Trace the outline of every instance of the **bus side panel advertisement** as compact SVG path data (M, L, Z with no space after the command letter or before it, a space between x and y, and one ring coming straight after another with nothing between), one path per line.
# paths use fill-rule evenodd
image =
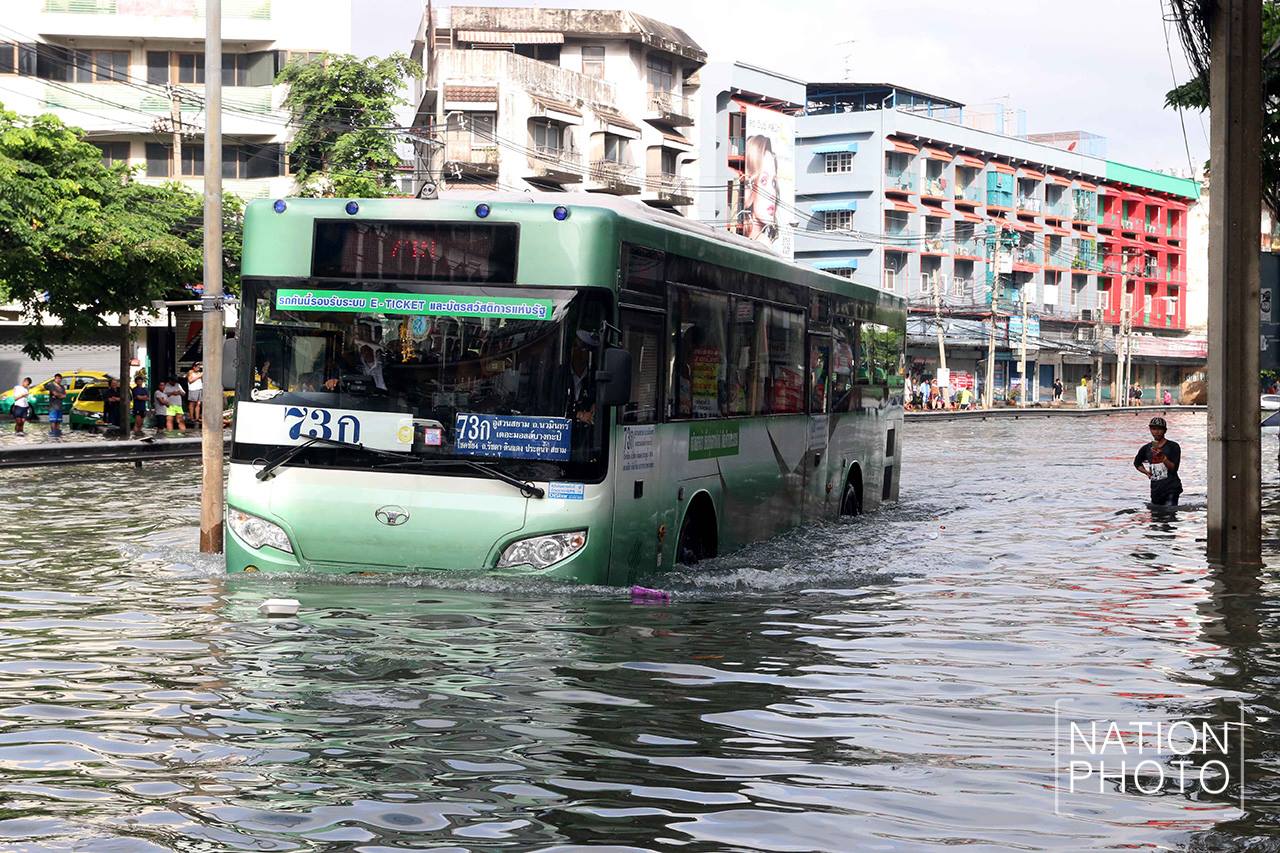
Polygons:
M459 412L456 423L455 451L481 456L558 461L564 461L570 458L571 422L568 418L526 416L504 416Z
M483 297L436 294L425 295L398 293L307 289L279 289L276 294L275 309L283 311L313 311L393 314L398 315L468 317L550 321L553 313L553 300L547 299L505 297Z
M690 424L688 460L697 460L739 455L739 422L735 420L700 423L696 422Z
M409 413L377 412L273 404L244 401L237 405L235 421L235 441L244 443L278 445L299 445L314 437L361 444L375 449L408 452L412 449L412 430L408 434L408 441L402 441L401 426L412 418Z

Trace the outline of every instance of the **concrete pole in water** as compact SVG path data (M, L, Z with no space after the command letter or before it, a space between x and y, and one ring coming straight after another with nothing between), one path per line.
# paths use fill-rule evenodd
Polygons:
M1001 236L998 232L993 245L992 254L994 262L994 269L992 277L993 285L991 297L990 325L983 407L988 410L993 407L994 397L994 372L996 348L996 338L997 308L1001 293L1001 281L1000 264L1002 245Z
M1226 566L1261 564L1260 424L1258 394L1260 324L1257 225L1261 201L1262 94L1261 55L1261 0L1217 0L1211 10L1210 113L1210 166L1214 196L1209 217L1208 312L1208 497L1207 556L1210 563Z
M206 127L204 161L204 253L203 330L203 358L202 483L200 549L202 553L221 553L223 548L224 488L223 457L223 394L222 361L223 339L222 176L221 90L222 79L221 0L207 0L205 62Z
M947 369L947 364L945 348L945 332L942 315L942 300L940 276L936 273L933 277L933 289L936 329L937 333L939 357L939 367L942 371Z
M1022 388L1018 398L1019 409L1025 407L1031 386L1027 373L1027 340L1028 306L1027 290L1030 284L1025 282L1021 289L1021 341L1019 367L1022 380Z

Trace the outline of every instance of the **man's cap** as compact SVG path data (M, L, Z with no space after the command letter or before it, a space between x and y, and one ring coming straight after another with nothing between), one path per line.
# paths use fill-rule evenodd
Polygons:
M1165 419L1161 417L1153 417L1149 423L1149 428L1167 429L1167 425Z

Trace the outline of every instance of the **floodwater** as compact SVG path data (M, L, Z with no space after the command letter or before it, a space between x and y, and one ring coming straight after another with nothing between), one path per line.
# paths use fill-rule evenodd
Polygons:
M185 462L0 472L0 850L521 850L603 845L635 849L740 850L1105 849L1124 848L1267 849L1280 840L1280 740L1274 731L1280 638L1273 575L1211 571L1204 561L1204 414L1172 416L1170 436L1183 443L1187 510L1154 518L1129 459L1145 435L1145 417L907 424L901 506L845 524L814 527L653 583L676 591L671 605L633 604L622 591L517 584L481 578L356 579L344 584L255 576L228 581L215 560L194 553L198 466ZM1164 786L1142 794L1123 775L1095 789L1067 785L1054 707L1064 719L1228 721L1246 717L1246 736L1221 793ZM1278 566L1275 435L1265 438L1268 557ZM255 609L272 595L300 598L299 618L269 621Z

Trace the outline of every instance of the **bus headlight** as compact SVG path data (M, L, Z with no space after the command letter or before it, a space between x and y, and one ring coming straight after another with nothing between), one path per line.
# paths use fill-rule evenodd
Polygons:
M538 536L516 541L505 548L498 562L499 568L527 565L540 569L548 567L563 560L582 549L586 542L586 530Z
M258 517L233 508L228 508L228 522L235 535L255 550L267 545L288 553L293 553L292 547L284 530L277 525Z

